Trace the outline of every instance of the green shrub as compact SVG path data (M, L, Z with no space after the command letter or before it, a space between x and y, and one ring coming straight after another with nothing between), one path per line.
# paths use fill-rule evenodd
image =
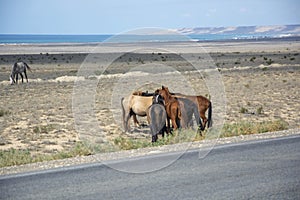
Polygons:
M229 137L233 136L246 135L260 133L277 131L284 130L288 128L288 124L282 120L276 120L276 121L256 122L252 122L242 121L237 123L229 124L225 124L223 128L222 133L220 137Z
M254 56L250 58L250 61L253 62L255 62L253 61L257 58Z
M248 109L243 107L240 108L240 113L244 114L247 113L248 113Z
M0 109L0 117L4 117L2 116L10 114L10 112L2 109Z
M32 158L29 150L24 150L8 149L10 150L0 151L0 167L10 166L15 165L20 165L28 163L30 163L34 160Z
M261 105L257 110L256 114L260 115L261 114L263 113L263 107Z
M270 65L275 62L271 59L269 59L269 60L265 62L269 65Z

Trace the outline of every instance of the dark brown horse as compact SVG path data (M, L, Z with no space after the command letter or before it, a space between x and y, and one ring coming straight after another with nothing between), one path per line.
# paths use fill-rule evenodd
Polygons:
M196 104L197 104L198 109L200 116L202 120L202 123L200 122L199 121L201 128L199 129L204 130L206 126L206 124L208 128L212 126L212 104L210 100L209 100L205 97L198 95L200 96L183 95L185 94L176 93L172 93L173 96L179 98L184 98L188 99ZM206 118L205 114L208 109L208 118Z
M150 130L152 137L152 142L156 142L158 138L157 134L161 133L164 138L164 133L166 130L166 124L167 116L164 105L164 100L161 95L158 94L153 96L153 101L152 105L148 108L147 113L147 119L149 124Z
M171 120L173 128L175 131L179 126L180 128L181 111L179 102L176 97L172 96L169 91L168 88L163 86L162 89L157 89L155 92L155 94L159 94L164 98L165 102L165 107L167 114L167 122L168 132L170 132L170 120Z
M201 130L201 121L200 116L198 110L198 104L186 98L182 98L178 97L177 99L179 102L180 107L181 111L181 118L180 122L181 128L188 128L193 127L193 116L194 116L198 127L200 127L199 130Z

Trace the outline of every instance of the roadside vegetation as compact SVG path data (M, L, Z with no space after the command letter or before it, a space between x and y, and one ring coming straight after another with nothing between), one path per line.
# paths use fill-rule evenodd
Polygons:
M73 148L68 150L48 155L40 154L33 154L28 150L8 149L10 150L0 151L0 167L4 167L46 161L62 159L80 156L86 156L98 153L143 148L157 146L168 145L185 142L189 142L200 141L206 138L231 137L235 136L277 131L288 129L288 124L282 120L275 120L277 121L259 122L251 122L243 121L231 124L224 124L221 133L214 133L209 130L203 131L202 136L194 131L188 130L175 131L172 135L166 136L162 139L161 135L156 143L151 143L150 137L142 139L136 139L125 137L120 136L114 139L113 146L95 145L91 145L85 142L77 142Z
M29 150L10 149L5 151L0 151L0 167L4 167L8 166L19 165L38 162L46 161L63 159L68 158L79 156L84 156L91 155L92 153L92 149L88 147L89 146L81 142L78 142L73 148L68 151L64 151L51 155L44 155L40 154L32 155Z
M10 114L10 112L6 110L2 109L0 109L0 117L2 117L6 115Z

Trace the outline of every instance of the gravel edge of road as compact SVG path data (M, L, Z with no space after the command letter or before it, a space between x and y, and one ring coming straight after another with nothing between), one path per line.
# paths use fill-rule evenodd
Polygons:
M130 158L148 155L153 155L162 153L173 152L184 152L188 150L197 149L201 150L204 149L208 150L207 153L216 145L229 144L255 140L261 140L281 137L300 134L300 128L281 131L262 133L258 134L246 135L231 137L205 140L189 143L182 143L171 145L166 145L158 147L153 147L138 149L106 153L97 154L89 156L84 156L65 159L61 160L57 160L27 164L23 165L0 168L0 176L7 175L30 172L73 166L86 164L99 163L113 160Z

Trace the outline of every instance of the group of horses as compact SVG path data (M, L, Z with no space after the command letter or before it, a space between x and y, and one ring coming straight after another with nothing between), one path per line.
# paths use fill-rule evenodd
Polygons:
M130 122L129 120L132 116L135 126L140 126L136 116L147 116L147 120L149 125L152 136L152 142L156 142L160 132L164 137L164 133L171 133L171 123L173 131L179 128L188 128L193 126L193 115L196 120L197 125L200 131L204 130L207 125L208 128L212 126L212 102L206 98L207 97L186 95L178 93L171 93L168 88L169 87L162 86L162 88L157 90L153 93L138 91L132 93L129 97L121 99L122 113L122 120L125 131L130 131ZM20 74L23 83L23 72L28 83L28 80L26 71L31 69L26 62L17 62L13 64L10 76L10 84L18 83L18 75ZM208 117L206 118L205 114L208 109Z
M212 126L212 104L210 100L203 96L198 96L186 95L178 93L173 93L169 91L168 87L163 86L152 93L137 91L132 93L129 97L121 99L122 113L122 120L125 132L130 131L130 122L129 120L132 116L135 126L140 126L136 116L147 116L147 119L152 137L152 142L156 142L158 133L161 133L164 137L164 132L171 133L171 123L173 131L179 128L188 128L193 126L193 115L201 133L207 125L207 129ZM205 114L208 109L208 117L206 118Z

